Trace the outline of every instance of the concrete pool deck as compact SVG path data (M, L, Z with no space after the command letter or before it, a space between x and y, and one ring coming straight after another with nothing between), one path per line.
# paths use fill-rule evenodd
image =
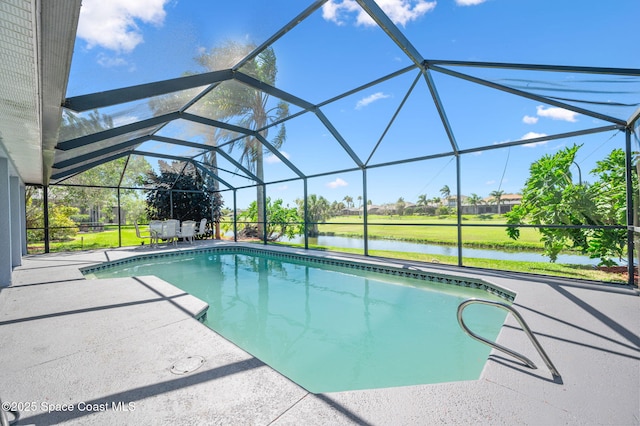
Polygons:
M312 424L407 424L640 424L640 299L636 289L506 273L478 271L444 266L313 251L314 255L352 259L481 278L518 293L514 305L518 309L563 377L555 381L513 317L509 316L497 342L531 358L539 368L532 370L494 350L479 380L473 381L321 394L311 394L194 319L205 308L201 301L152 276L86 281L79 268L138 255L173 250L146 246L84 252L26 256L13 273L13 286L0 289L0 398L21 408L20 424L254 424L263 425ZM199 241L196 245L179 244L179 251L232 242ZM305 250L267 247L301 254Z

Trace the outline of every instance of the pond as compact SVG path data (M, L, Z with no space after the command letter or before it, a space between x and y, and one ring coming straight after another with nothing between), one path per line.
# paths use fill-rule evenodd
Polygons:
M417 243L393 240L387 240L369 239L368 244L369 250L386 250L390 251L424 253L438 255L457 256L457 247L442 245ZM541 262L547 263L550 259L538 252L514 251L468 248L462 248L463 257L472 258L484 258L502 260ZM358 238L334 236L320 236L316 238L309 238L309 244L315 245L362 249L364 248L363 238ZM599 259L592 259L587 256L574 254L559 254L556 263L563 264L598 265ZM282 239L281 242L290 242L304 245L304 239L301 235L290 239Z

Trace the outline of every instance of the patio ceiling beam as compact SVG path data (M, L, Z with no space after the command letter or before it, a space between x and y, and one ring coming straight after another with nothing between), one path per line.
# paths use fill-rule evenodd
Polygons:
M630 126L634 124L640 117L640 108L638 108L629 118L627 121L627 126Z
M528 139L522 139L517 141L505 142L487 146L460 150L460 154L467 154L490 150L516 146L521 146L530 144L550 141L560 139L564 139L569 138L618 130L620 131L624 129L624 127L619 125L611 125L563 133Z
M186 113L182 113L182 118L192 121L211 126L218 127L255 137L270 150L272 154L276 156L301 178L305 175L278 151L275 147L263 138L258 132L244 128L199 116Z
M52 168L58 169L62 169L100 156L127 149L132 146L138 145L151 139L150 135L138 138L114 145L85 154L76 156L65 160L60 161L54 164Z
M373 156L386 135L411 94L419 81L422 74L422 72L418 72L416 76L410 87L400 103L397 108L378 140L365 162L365 165L369 164Z
M64 151L91 144L96 142L139 130L158 125L180 118L180 114L178 112L174 112L124 125L119 127L116 127L101 131L58 143L56 148Z
M52 174L51 179L58 180L74 174L80 173L87 170L105 163L122 157L131 154L131 151L124 151L113 155L99 159L96 159L96 161L90 162L72 169L62 170Z
M223 157L231 163L237 168L244 172L247 176L261 184L264 183L259 179L245 167L240 163L221 149L219 147L201 144L193 142L172 138L154 135L150 139L173 144L197 148L203 149L207 151L214 151ZM203 155L203 153L199 155Z
M256 132L254 135L262 144L268 148L270 152L278 158L286 165L295 173L301 178L305 178L307 176L303 173L292 163L283 155L281 154L279 150L270 143L260 134Z
M423 74L428 87L437 110L444 128L453 150L456 154L460 151L451 125L449 121L435 84L432 77L429 69L424 69Z
M377 24L398 46L415 64L421 67L424 61L423 57L398 28L376 3L374 0L356 0L357 2L362 8Z
M203 167L196 161L190 158L183 157L166 154L157 153L142 151L133 151L132 154L139 155L156 158L168 159L182 162L191 164L198 168L203 169ZM210 171L204 169L209 175L229 188L234 190L234 187L229 184L225 181Z
M545 97L492 82L455 71L435 65L431 65L428 69L488 87L540 102L551 105L605 121L621 125L626 125L626 121L613 117L609 116L561 102Z
M349 96L361 91L377 85L381 83L406 73L417 68L416 65L411 65L404 68L360 86L354 89L350 90L330 99L324 101L318 104L317 107L322 107L328 104Z
M577 66L566 66L554 65L532 64L520 64L492 62L464 61L438 60L424 60L428 68L433 65L452 66L458 66L482 68L493 68L538 71L562 72L597 74L631 76L640 76L640 69L626 68L591 67Z
M229 188L229 189L236 190L237 188L231 185L221 178L215 173L207 167L204 165L196 161L193 161L194 166L198 168L214 179L218 181Z
M85 111L147 98L166 94L212 84L232 79L234 73L229 69L224 70L215 71L144 84L90 94L67 98L63 103L62 106L77 112Z
M149 136L149 139L165 143L193 148L203 150L205 152L215 149L215 147L210 146L200 143L194 142L168 137L156 135L151 135L153 136ZM198 154L201 155L202 153Z
M318 107L314 112L319 119L348 154L354 162L358 167L363 168L364 164L362 161L348 143L337 130L330 121Z
M195 122L209 126L218 128L222 128L228 130L238 133L247 135L251 135L254 131L249 129L222 122L217 120L211 119L185 112L185 113L180 114L180 118L190 121Z
M248 62L252 60L268 47L272 45L283 36L302 22L322 6L328 0L316 0L304 10L286 24L279 30L251 52L242 60L232 68L234 71L238 70Z
M240 82L276 97L290 103L298 106L306 110L313 110L316 106L311 103L282 90L261 81L245 74L237 70L234 74L234 79Z

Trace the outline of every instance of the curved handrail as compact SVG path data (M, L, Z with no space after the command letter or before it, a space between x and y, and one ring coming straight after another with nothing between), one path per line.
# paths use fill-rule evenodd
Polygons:
M468 328L464 322L462 314L464 308L471 304L478 303L501 308L508 311L514 316L521 326L523 330L527 335L547 366L554 377L560 377L559 373L538 341L520 314L511 306L505 303L481 299L474 298L463 301L459 306L457 312L458 321L462 329L471 337L479 341L488 345L493 348L508 354L519 360L532 369L537 369L537 367L531 360L520 354L474 333Z

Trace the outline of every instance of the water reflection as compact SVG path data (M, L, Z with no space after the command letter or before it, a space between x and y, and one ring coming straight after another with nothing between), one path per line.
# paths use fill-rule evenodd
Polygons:
M416 243L402 241L369 239L368 244L369 250L383 250L403 252L409 252L451 256L457 256L457 247L441 245ZM516 251L512 252L502 250L463 248L463 257L472 258L481 258L505 260L539 262L548 263L550 259L537 252ZM332 236L320 236L316 238L309 238L309 245L331 246L345 248L352 248L364 250L364 240L359 238ZM568 254L559 254L556 263L563 264L590 265L597 265L600 259L592 259L587 256ZM302 236L282 241L302 244L305 242Z

